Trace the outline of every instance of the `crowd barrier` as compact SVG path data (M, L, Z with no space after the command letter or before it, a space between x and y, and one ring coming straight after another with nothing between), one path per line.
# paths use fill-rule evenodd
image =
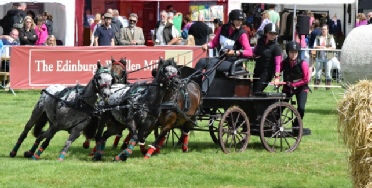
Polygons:
M325 66L323 67L324 71L327 71L327 67L331 72L331 75L334 80L339 81L343 79L342 68L342 64L340 59L341 55L341 49L316 49L302 48L301 50L306 52L308 56L304 58L310 63L308 64L312 65L312 76L314 77L316 73L316 64L320 62L317 62L317 52L323 51L328 52L330 52L327 58L327 61Z
M109 46L91 47L58 47L36 46L13 46L10 51L11 57L10 65L11 85L12 89L41 89L53 84L74 85L78 83L85 85L92 77L96 69L97 60L105 65L111 62L111 57L118 61L121 58L126 58L127 66L128 78L132 81L140 79L152 78L151 74L151 70L157 67L157 63L160 57L165 59L170 58L174 58L179 65L184 65L193 67L198 60L206 55L200 47L182 46L156 46L152 47L144 46L127 46L113 47Z

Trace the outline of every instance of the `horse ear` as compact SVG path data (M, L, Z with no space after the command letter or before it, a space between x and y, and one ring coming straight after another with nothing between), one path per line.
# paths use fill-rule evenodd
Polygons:
M164 64L164 59L161 57L159 57L159 60L158 64L159 66Z
M126 59L122 58L121 58L119 62L123 64L124 65L126 65Z
M99 59L97 62L97 70L101 68L101 63Z

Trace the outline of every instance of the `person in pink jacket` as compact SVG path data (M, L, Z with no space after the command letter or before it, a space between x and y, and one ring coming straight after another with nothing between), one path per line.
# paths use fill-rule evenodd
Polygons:
M368 23L368 21L364 13L360 13L357 15L356 24L355 22L355 27L358 27L362 25L367 25Z
M47 27L43 22L43 19L41 15L40 15L36 17L36 23L35 30L38 37L38 39L35 44L36 45L44 45L46 41L48 36L48 32Z

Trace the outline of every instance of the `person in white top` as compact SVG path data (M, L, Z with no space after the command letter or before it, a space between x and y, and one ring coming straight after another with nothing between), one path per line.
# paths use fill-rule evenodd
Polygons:
M336 44L334 39L333 36L328 33L328 25L324 24L321 29L321 35L317 36L314 43L314 48L317 49L322 49L321 51L317 51L316 60L316 66L315 64L316 71L314 83L316 85L320 84L322 71L324 65L326 80L326 85L331 85L332 78L331 75L331 65L328 65L328 61L334 57L334 52L332 51L326 51L328 50L332 50L336 49ZM315 90L318 87L314 87ZM329 87L325 89L329 90Z
M173 24L168 21L167 20L168 16L166 11L163 10L160 14L160 16L161 20L157 22L154 32L153 39L154 40L156 45L175 45L179 44L178 35L177 29L175 28Z

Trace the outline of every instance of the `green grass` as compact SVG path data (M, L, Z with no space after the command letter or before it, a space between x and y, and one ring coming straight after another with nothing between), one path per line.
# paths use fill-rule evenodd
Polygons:
M10 158L9 154L24 127L39 96L39 91L28 91L16 92L17 96L4 92L0 92L0 150L0 187L62 187L155 187L273 187L277 188L298 187L352 187L351 179L348 172L347 164L348 154L336 131L337 117L336 107L337 99L341 97L343 90L337 89L327 91L323 88L309 94L303 126L312 129L312 135L303 137L299 147L292 153L269 153L260 144L259 137L252 136L247 150L242 153L224 154L212 141L207 132L192 132L190 139L190 153L182 153L181 148L173 148L169 145L163 149L161 154L153 157L149 160L143 160L138 147L136 147L134 153L126 162L112 163L111 159L121 151L107 147L103 162L93 162L88 155L89 151L82 148L83 136L72 144L64 162L57 161L58 156L68 136L67 132L58 132L42 155L39 161L30 160L23 158L23 152L29 149L34 141L34 137L30 134L19 150L18 155L14 158ZM113 137L108 142L109 146L113 141ZM152 135L147 143L153 141Z

